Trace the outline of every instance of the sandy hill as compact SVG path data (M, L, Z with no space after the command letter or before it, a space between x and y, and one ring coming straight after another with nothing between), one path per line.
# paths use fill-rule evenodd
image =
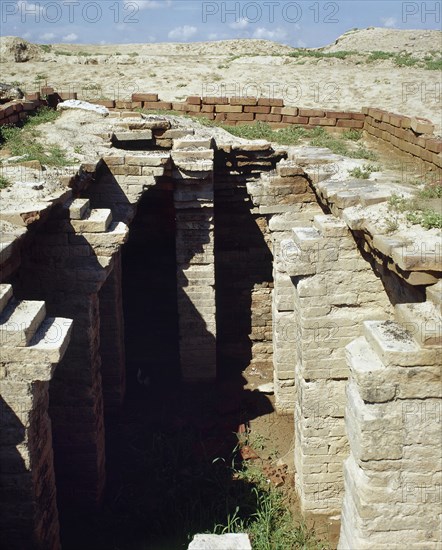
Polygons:
M1 80L32 90L43 84L53 85L57 89L78 91L80 98L91 100L99 98L126 99L135 91L158 92L164 100L181 100L190 95L255 95L283 97L287 104L308 107L358 110L363 106L375 106L403 114L427 117L440 124L440 80L442 32L437 31L370 28L350 31L338 38L334 44L314 49L298 49L266 40L238 40L192 43L129 44L117 45L74 44L35 45L16 37L0 37Z

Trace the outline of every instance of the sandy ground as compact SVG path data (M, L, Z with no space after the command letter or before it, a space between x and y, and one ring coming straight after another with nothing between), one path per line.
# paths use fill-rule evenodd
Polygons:
M397 53L406 52L420 59L440 50L442 33L438 31L404 31L388 29L372 28L346 33L333 44L318 50L323 52L350 51L361 52L344 59L295 57L288 56L296 49L264 40L238 40L215 42L179 44L174 43L114 45L53 45L50 51L31 46L30 60L23 63L15 63L11 45L14 40L7 36L0 40L1 73L3 82L16 83L29 91L46 84L63 91L78 90L80 98L92 101L99 98L126 99L134 92L157 92L163 100L183 100L189 95L248 95L283 97L286 104L304 107L359 110L363 106L378 107L402 114L431 118L440 133L440 106L441 72L412 66L398 67L389 59L366 63L368 52L375 50Z

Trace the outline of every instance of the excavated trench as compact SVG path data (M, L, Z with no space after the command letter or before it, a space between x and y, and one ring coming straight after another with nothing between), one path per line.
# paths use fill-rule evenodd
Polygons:
M295 162L280 162L286 155L262 144L215 146L212 140L190 139L184 131L171 129L175 142L166 136L170 124L163 120L140 132L138 141L128 131L113 139L114 149L73 183L74 201L55 206L45 218L30 226L22 244L21 263L10 278L16 299L45 300L47 315L74 319L71 341L49 384L49 415L52 423L54 466L62 548L185 549L192 534L212 530L238 510L249 518L257 511L252 484L232 476L231 465L241 465L237 436L262 422L272 440L286 439L280 448L295 461L295 487L304 512L324 516L323 537L336 544L343 489L342 463L348 456L348 441L344 417L345 393L350 370L343 352L350 342L369 347L390 336L392 323L403 344L412 345L402 326L425 300L424 287L437 281L431 258L413 271L415 258L402 243L381 237L376 249L359 217L344 221L339 217L355 197L379 198L367 182L315 181ZM274 380L275 397L256 390L259 385ZM393 266L388 252L401 244L402 256ZM426 336L419 335L421 344L412 343L415 356L423 350ZM359 382L371 408L377 398ZM56 541L57 517L48 519ZM379 366L380 360L369 348L369 359ZM291 416L277 417L277 413L295 413L296 431ZM327 517L336 517L331 528ZM291 439L296 432L295 453Z
M260 383L272 379L270 293L272 285L272 259L263 218L258 219L246 189L247 175L230 177L221 171L214 183L214 264L216 284L216 381L183 383L180 365L180 347L177 274L177 212L174 205L173 183L161 178L142 194L129 227L129 236L121 251L122 308L124 316L125 400L119 415L106 408L106 378L103 374L106 444L106 489L100 511L83 513L76 509L60 510L62 548L140 548L159 549L186 548L191 534L212 530L239 506L244 514L253 514L256 505L251 484L232 478L230 466L240 464L236 433L248 430L251 421L273 413L273 405L268 396L244 387L248 383L242 373L253 364ZM109 207L103 196L91 197L91 207ZM253 346L265 352L254 362ZM100 327L102 341L106 341L107 322ZM100 300L108 291L106 282L99 293ZM224 167L225 159L220 153L217 164ZM127 152L131 144L119 144ZM254 300L259 311L253 311ZM186 260L192 262L193 253Z

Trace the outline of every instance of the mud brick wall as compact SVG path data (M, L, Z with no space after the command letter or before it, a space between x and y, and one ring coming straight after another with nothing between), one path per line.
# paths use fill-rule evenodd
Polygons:
M409 154L412 158L421 160L433 167L440 173L442 166L442 140L433 136L434 126L430 120L421 118L414 118L400 115L379 109L371 108L363 108L362 110L365 116L364 127L364 131L371 136L388 144L394 147L397 151Z
M266 218L255 208L247 191L248 183L260 177L262 171L273 170L281 156L266 147L249 145L250 146L225 147L218 149L215 156L215 251L217 294L218 360L220 373L239 372L250 364L260 372L272 370L272 332L271 293L273 286L271 239Z
M272 127L279 128L294 125L306 128L322 127L327 130L338 132L353 129L362 130L376 139L393 146L399 152L408 154L424 163L430 169L439 173L442 167L442 140L434 134L434 125L427 119L400 115L375 108L364 107L361 112L339 111L330 110L326 108L311 109L288 105L281 98L231 97L207 97L191 96L182 102L162 101L157 93L133 93L131 99L124 100L98 99L92 102L106 107L111 110L124 111L135 109L142 109L160 111L175 111L184 115L202 117L228 125L252 124L256 122L269 123ZM38 92L26 94L25 100L14 101L0 106L0 125L17 124L42 105L56 106L61 101L77 98L77 92L59 93L51 87L44 87Z
M364 323L363 335L349 344L345 351L350 374L347 391L346 426L351 453L344 463L345 493L342 512L341 534L338 548L342 550L374 548L381 550L399 550L406 544L410 548L438 549L442 543L439 517L442 495L442 446L441 438L442 404L440 361L442 338L441 296L442 287L440 282L427 288L427 301L422 303L403 303L395 306L394 320L387 323L371 321Z

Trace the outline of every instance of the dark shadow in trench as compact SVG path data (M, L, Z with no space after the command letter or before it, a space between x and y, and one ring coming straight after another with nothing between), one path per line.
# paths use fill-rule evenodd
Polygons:
M72 508L66 498L58 500L63 549L187 549L189 535L214 529L216 524L225 522L239 505L242 514L250 517L256 509L252 485L232 477L230 466L238 461L236 432L245 429L249 421L273 410L271 402L262 394L245 390L239 368L246 366L248 351L232 371L223 367L220 381L203 384L185 384L180 381L176 297L176 264L172 191L156 188L145 192L138 206L138 214L131 224L131 236L123 251L123 291L125 302L125 321L127 368L127 395L121 415L106 420L106 490L101 507L96 510L76 504ZM46 258L37 258L36 263L30 262L20 273L22 297L46 300L49 313L74 319L73 341L82 331L82 314L78 312L74 302L67 308L64 291L70 284L55 271L51 285L36 290L33 281L37 275L36 266L45 273L50 267ZM91 189L97 189L95 196L88 190L78 195L91 198L91 208L112 208L115 221L123 219L131 208L115 178L107 170L107 184L100 187L100 175ZM68 367L72 350L68 349L63 363L56 370L50 393L60 385L75 387L75 376L82 377L80 370ZM236 313L245 307L236 337L245 341L250 321L250 297L245 296L235 307ZM69 426L62 422L63 434L57 427L57 419L53 417L54 441L69 439ZM236 276L234 269L218 282L227 301L229 286ZM135 381L139 367L150 377L150 384L145 388ZM64 484L57 465L61 455L55 448L57 486ZM80 466L73 452L67 458L78 476ZM205 331L205 322L190 302L193 318L200 319L200 330ZM73 425L80 425L76 407L69 407ZM228 306L218 300L218 306L225 311L225 323L229 323ZM248 281L240 293L252 288L252 281ZM45 228L40 225L41 239L45 239ZM80 244L87 247L88 243L79 236ZM99 266L92 255L90 263ZM101 367L104 380L106 366ZM223 345L222 336L217 350Z

